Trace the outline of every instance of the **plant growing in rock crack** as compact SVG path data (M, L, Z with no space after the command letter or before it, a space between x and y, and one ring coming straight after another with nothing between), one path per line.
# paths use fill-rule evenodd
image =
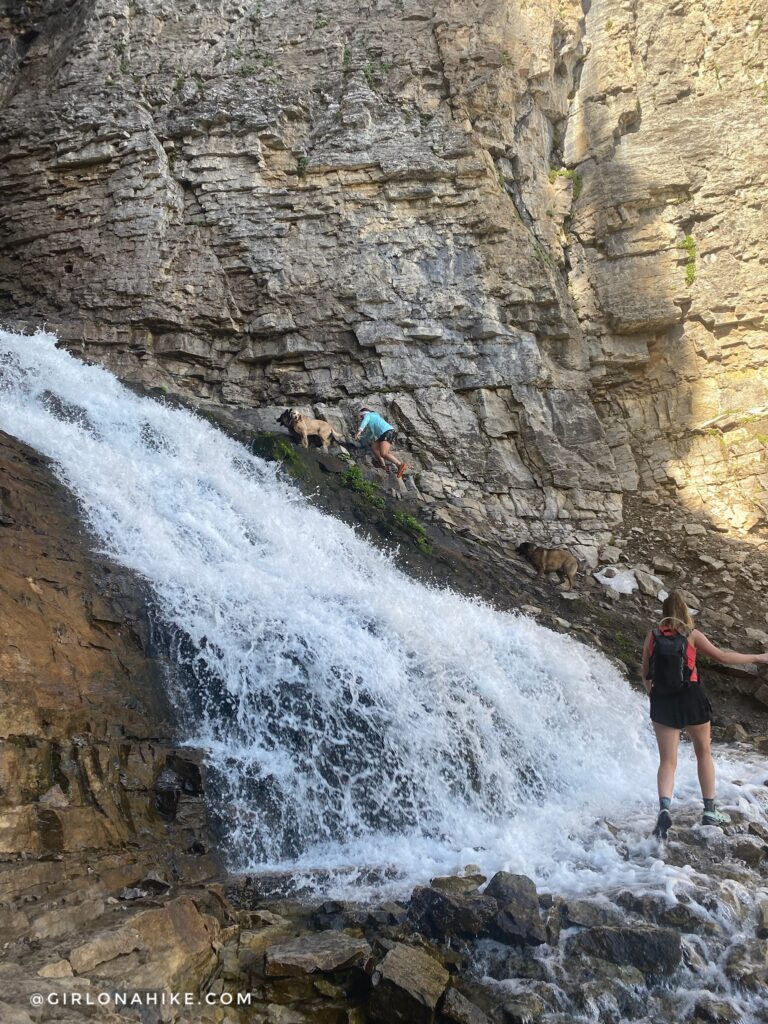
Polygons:
M694 283L696 275L696 248L695 241L692 235L686 234L683 241L677 245L677 248L685 251L687 255L686 264L686 272L685 281L688 288Z
M562 177L568 179L572 184L572 197L574 202L578 199L582 191L583 185L583 178L576 170L569 168L551 168L548 176L550 183L554 183L558 178Z
M380 495L378 486L364 476L359 466L353 464L339 474L341 485L356 493L371 506L378 508L385 508L385 499Z
M350 46L345 46L342 53L342 66L345 71L350 69L352 57Z
M299 457L291 445L287 442L281 439L277 439L273 441L272 449L272 453L276 461L281 462L284 466L295 467L299 464Z
M368 87L373 91L377 91L379 85L379 81L376 77L371 62L367 62L362 70Z
M432 549L427 537L426 530L422 523L412 515L400 510L396 510L393 517L397 524L412 534L417 548L421 551L426 554L430 553Z
M309 157L303 154L297 157L297 161L296 172L298 177L304 177L306 173L309 162Z

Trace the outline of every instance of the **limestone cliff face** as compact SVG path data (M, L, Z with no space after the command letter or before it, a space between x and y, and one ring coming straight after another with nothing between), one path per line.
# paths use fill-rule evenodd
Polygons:
M765 223L765 76L761 4L594 2L586 13L573 0L387 0L358 4L265 0L255 3L137 0L42 1L6 6L0 113L1 287L3 316L24 327L47 321L70 345L122 375L235 411L260 408L251 421L273 426L275 408L307 405L348 431L361 400L380 407L401 429L419 496L443 519L517 538L575 541L588 556L620 518L622 490L669 488L732 525L761 531L765 525L766 281L759 249Z
M569 118L563 159L582 175L583 187L570 224L571 291L592 357L592 397L608 435L625 487L670 487L688 507L708 513L717 524L765 537L768 520L768 332L768 270L764 251L768 222L768 85L764 2L623 3L601 0L587 13L586 29L591 45Z

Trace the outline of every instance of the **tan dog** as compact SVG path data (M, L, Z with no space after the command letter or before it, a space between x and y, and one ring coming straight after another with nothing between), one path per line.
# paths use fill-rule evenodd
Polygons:
M308 447L308 439L311 435L320 437L323 450L327 451L331 440L341 444L341 439L326 421L310 418L303 415L295 409L286 409L276 421L289 429L294 437L306 448Z
M531 563L539 576L554 572L559 575L561 582L568 580L569 584L569 590L573 588L574 581L578 570L578 561L572 554L563 549L546 549L530 543L526 542L520 544L515 551Z

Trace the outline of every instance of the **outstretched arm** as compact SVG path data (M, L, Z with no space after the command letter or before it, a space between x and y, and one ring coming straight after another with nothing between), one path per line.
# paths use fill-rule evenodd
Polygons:
M754 663L763 664L768 664L768 654L744 654L732 651L725 651L720 649L713 644L698 630L694 630L690 636L690 640L698 652L702 653L713 660L726 665L733 665Z
M359 428L355 436L355 440L359 440L363 434L367 431L370 421L370 414L366 413L360 423Z

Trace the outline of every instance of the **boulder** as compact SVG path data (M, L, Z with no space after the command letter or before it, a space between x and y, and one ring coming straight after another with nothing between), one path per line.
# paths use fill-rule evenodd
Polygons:
M47 964L38 970L38 976L46 978L50 978L73 977L73 972L72 967L69 961L65 959L61 959Z
M461 876L439 876L431 879L430 884L431 887L442 891L460 895L476 892L482 884L486 882L486 876L478 873Z
M368 1018L373 1021L394 1022L401 1024L431 1024L437 1006L449 981L448 971L435 959L420 949L397 943L387 954L372 976L373 989L368 1009Z
M653 567L655 571L665 574L672 574L675 570L674 562L662 556L655 556L653 559Z
M728 725L723 732L723 739L728 742L742 742L748 739L749 734L745 728L739 723L735 722Z
M501 1008L501 1018L504 1024L532 1024L540 1018L547 1008L542 999L533 992L523 992L504 1002Z
M680 963L682 953L680 933L671 929L642 926L601 926L588 929L572 937L568 943L568 953L574 952L608 961L615 964L634 966L645 974L657 975L672 973Z
M561 912L564 922L569 926L592 927L604 925L621 923L623 916L615 907L594 902L589 900L569 899L563 906Z
M768 649L768 633L762 630L747 627L745 630L746 635L749 640L761 645L764 649Z
M635 575L640 591L647 596L655 598L664 590L664 585L663 581L651 573L646 572L638 568L634 568Z
M754 698L760 703L768 707L768 684L763 684L754 692Z
M99 933L87 942L71 950L68 956L68 960L75 973L83 975L102 963L143 948L143 941L138 931L129 927L124 927L113 931L106 931Z
M758 991L764 988L768 982L768 944L760 939L750 939L734 947L730 952L726 961L725 972L728 978L747 988Z
M694 1010L694 1017L710 1024L740 1024L743 1018L730 1002L716 998L710 995L706 995L697 1001Z
M493 876L485 891L486 897L491 896L497 901L499 911L490 923L489 933L499 941L510 944L521 945L539 945L546 942L546 930L540 914L538 897L535 885L531 879L526 876L502 871Z
M757 937L761 939L768 939L768 901L764 901L759 905L758 912L758 917L756 929Z
M422 933L443 942L452 937L465 935L474 936L482 934L499 910L496 900L486 894L472 893L463 895L429 887L417 887L413 893L409 908L408 918Z
M365 968L371 959L371 948L365 939L353 937L341 931L328 930L317 933L306 935L269 947L266 951L266 975L274 977L296 976L340 970L355 967Z
M489 1018L473 1003L454 988L448 988L440 1010L442 1017L454 1024L490 1024Z
M752 867L758 868L763 861L768 857L768 845L760 838L750 835L736 835L731 840L729 844L731 855Z

